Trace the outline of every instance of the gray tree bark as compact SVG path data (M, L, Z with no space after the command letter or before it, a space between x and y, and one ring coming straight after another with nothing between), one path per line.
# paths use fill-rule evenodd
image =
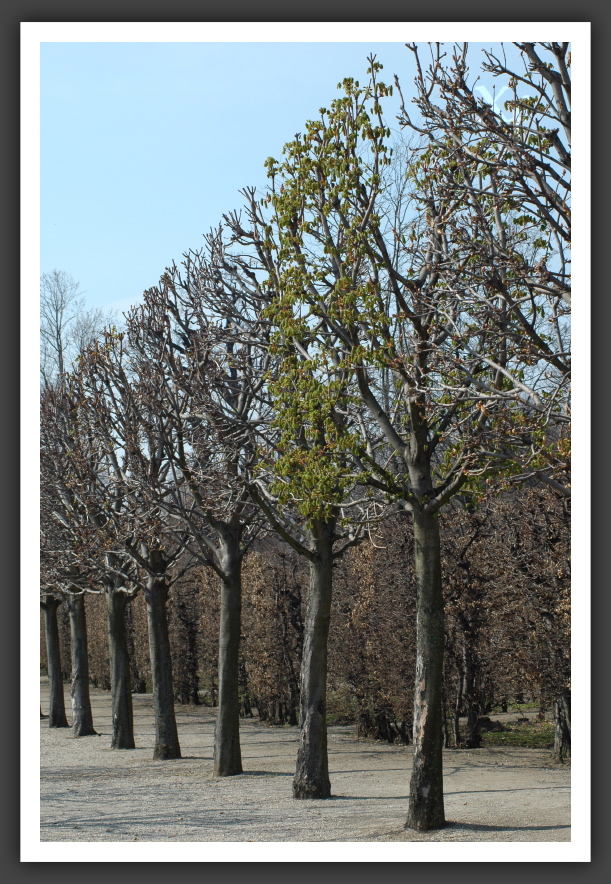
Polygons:
M65 707L59 639L59 633L57 619L57 609L62 602L51 594L47 594L41 603L45 616L45 629L47 653L47 664L49 680L49 728L56 728L69 727L65 711Z
M180 759L181 755L175 716L172 668L166 605L168 592L165 578L149 576L146 595L149 645L152 679L155 722L155 743L153 759Z
M241 560L239 537L230 532L225 532L221 540L221 548L219 556L222 571L220 599L220 618L218 672L218 706L214 745L214 775L219 777L236 775L243 772L242 764L239 729L239 649L241 626Z
M296 771L293 781L293 797L301 799L311 798L318 799L330 797L331 789L328 768L326 709L327 652L332 591L333 547L334 521L317 520L310 531L316 553L316 559L310 562L310 576L300 681L300 732Z
M109 645L112 707L112 732L111 749L135 749L133 729L133 715L130 672L125 617L125 610L128 598L125 593L107 589L106 594Z
M414 761L410 784L410 795L407 826L419 832L445 826L442 765L443 732L442 723L442 679L444 648L444 617L441 575L441 560L438 518L436 513L424 513L414 506L413 516L415 551L415 566L418 590L417 607L417 648L413 735L414 747Z
M92 735L96 733L93 726L89 687L89 669L86 621L84 599L82 594L66 596L70 621L71 639L71 656L72 668L71 697L73 721L73 736L78 737Z

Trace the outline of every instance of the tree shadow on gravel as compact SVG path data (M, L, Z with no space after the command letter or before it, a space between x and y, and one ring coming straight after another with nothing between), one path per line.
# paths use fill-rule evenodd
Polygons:
M473 832L499 832L522 831L553 831L563 829L571 829L570 825L533 826L505 825L492 825L469 823L447 820L445 828L452 828L455 830L461 830Z

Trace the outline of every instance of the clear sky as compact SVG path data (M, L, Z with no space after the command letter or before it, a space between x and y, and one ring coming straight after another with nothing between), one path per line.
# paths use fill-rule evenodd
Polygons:
M240 207L240 187L266 185L265 160L270 155L278 158L284 144L338 94L337 85L345 76L366 81L367 57L372 52L385 67L381 77L390 83L398 73L406 96L413 93L414 58L403 42L367 43L220 43L42 42L41 48L41 272L64 270L79 282L89 305L121 310L140 299L142 291L157 282L165 267L187 250L202 246L202 235L219 222L223 213ZM481 44L473 44L473 68L481 55ZM391 125L399 103L393 99L389 121Z

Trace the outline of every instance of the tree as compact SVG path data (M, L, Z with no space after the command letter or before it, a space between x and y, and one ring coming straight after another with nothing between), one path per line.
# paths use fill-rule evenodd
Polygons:
M111 317L105 317L104 312L98 308L87 310L78 283L70 275L63 271L54 270L41 276L40 293L41 382L43 386L53 385L68 370L76 357L101 331L105 321Z
M95 509L99 546L116 559L128 560L132 566L131 571L123 565L117 576L130 576L132 583L141 588L146 599L156 732L154 758L171 759L181 757L175 717L171 659L167 615L167 599L170 588L188 565L177 571L174 567L184 551L186 542L185 530L179 520L169 517L159 502L173 490L171 468L163 450L164 419L154 403L147 413L138 394L143 381L134 373L130 354L124 348L123 335L110 330L105 333L104 345L94 344L83 355L77 379L79 393L78 410L82 426L99 447L103 459L90 474L91 504Z
M43 394L41 420L43 444L41 462L41 604L45 613L46 632L49 662L50 698L54 711L49 715L50 726L64 726L65 719L63 689L59 656L59 639L56 609L63 599L68 607L70 622L71 665L72 671L71 692L74 736L86 736L94 733L89 692L87 637L83 592L76 586L78 570L71 554L71 537L56 516L61 504L52 475L49 471L50 457L57 456L57 448L51 453L49 449L51 439L45 432L48 426L45 422L49 397L53 394L48 390ZM61 721L61 725L50 724L55 721Z
M188 551L220 578L220 602L218 711L214 748L214 773L220 777L242 773L239 733L239 655L243 557L260 530L259 512L250 499L248 486L256 454L253 426L262 418L256 392L267 357L222 325L222 304L231 300L234 311L248 313L248 292L224 260L222 243L217 235L210 235L207 253L187 255L182 269L170 267L158 285L145 292L143 305L128 316L129 340L133 356L140 416L145 432L154 433L169 464L172 487L156 499L170 517L179 520L189 534Z
M107 515L113 504L109 497L104 451L79 417L80 391L74 376L64 375L60 384L46 388L41 398L41 466L43 501L48 501L49 516L61 525L62 541L54 545L55 563L50 578L73 591L102 592L106 602L108 639L110 655L113 725L111 748L124 749L134 748L133 717L124 606L135 591L129 586L134 573L103 530L109 522Z
M247 251L230 254L232 263L249 283L255 315L263 320L261 327L243 329L242 336L270 353L269 367L257 394L265 405L266 419L259 419L257 430L259 444L255 475L249 486L249 493L279 536L309 563L309 580L300 672L300 740L292 796L296 798L328 798L331 789L328 771L326 705L327 661L334 563L361 538L358 515L361 502L354 494L354 483L349 463L358 438L345 409L347 394L345 373L321 352L310 349L316 337L306 318L287 309L278 296L283 287L282 268L253 190L245 190L247 227L238 214L225 217L234 244Z
M41 598L41 607L44 613L47 654L47 669L49 677L49 727L56 728L69 726L66 718L59 644L59 637L57 621L57 608L62 600L52 593L45 593Z
M253 198L250 211L257 212L276 265L268 283L275 293L275 313L279 328L306 323L310 339L309 358L334 368L350 393L345 408L362 430L364 456L354 448L352 462L360 467L359 481L412 516L415 568L418 587L414 751L408 826L422 830L444 826L442 767L442 681L444 630L439 511L457 492L474 492L482 482L519 467L524 449L539 451L544 446L544 427L564 406L561 383L548 398L521 380L532 364L528 347L519 346L499 318L504 308L493 309L487 288L457 273L460 228L451 224L458 207L435 187L437 166L446 160L432 151L419 158L420 166L404 170L415 189L411 218L397 229L388 208L391 198L384 173L392 163L381 103L390 90L376 79L380 66L371 58L369 83L364 87L345 79L343 94L284 149L284 161L268 160L271 190L264 202L271 209L267 219ZM537 309L531 317L536 333L548 316ZM327 401L321 388L316 395L322 409Z
M498 372L505 373L505 360L517 348L525 367L520 375L511 371L511 384L521 384L525 399L544 412L549 400L556 400L548 411L547 444L523 454L513 482L535 477L566 496L570 495L569 444L571 352L570 347L571 264L570 259L571 221L571 113L570 51L568 43L514 43L521 61L508 63L504 47L500 58L485 50L482 68L499 81L499 96L510 93L502 109L476 97L476 84L469 79L468 44L455 47L449 62L439 43L431 50L432 62L424 71L416 44L409 45L417 64L415 105L421 117L415 119L402 102L401 125L423 137L420 148L414 151L413 165L423 169L418 184L439 202L454 207L445 218L444 234L453 244L453 261L440 269L446 285L487 294L481 306L490 312L489 334L496 324Z

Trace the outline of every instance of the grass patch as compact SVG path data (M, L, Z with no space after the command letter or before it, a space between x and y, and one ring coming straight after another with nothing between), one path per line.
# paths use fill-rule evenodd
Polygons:
M489 747L500 746L531 748L553 748L554 740L554 722L542 721L531 721L527 722L509 722L506 726L506 731L493 731L482 733L482 746Z
M340 685L334 690L329 690L327 694L327 722L328 726L339 725L353 724L356 720L358 716L358 703L347 685Z

